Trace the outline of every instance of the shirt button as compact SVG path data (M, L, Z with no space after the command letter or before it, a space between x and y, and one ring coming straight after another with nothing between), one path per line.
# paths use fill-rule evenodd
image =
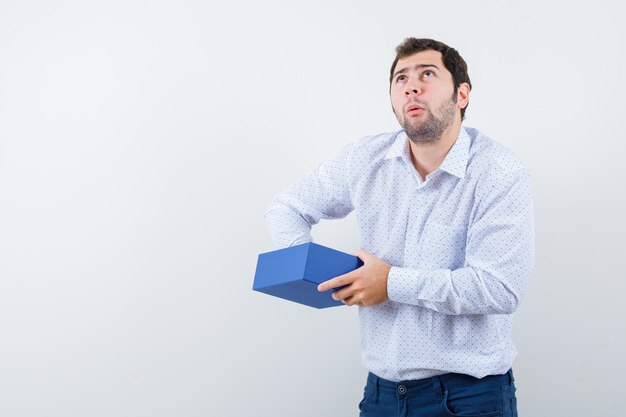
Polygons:
M398 388L398 390L399 394L403 395L404 394L407 392L407 388L403 385L400 385Z

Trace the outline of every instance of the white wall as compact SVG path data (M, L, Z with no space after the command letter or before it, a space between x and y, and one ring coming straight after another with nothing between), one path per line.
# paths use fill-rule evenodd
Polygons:
M314 310L251 291L257 253L272 249L261 217L272 196L347 143L365 135L398 129L389 105L387 77L395 46L406 36L433 37L456 47L467 60L474 86L466 122L518 152L533 175L537 226L537 267L513 332L520 353L515 363L521 416L614 416L619 409L626 339L618 317L624 317L624 191L625 29L616 2L557 1L405 2L259 2L248 0L217 5L204 1L1 1L0 6L0 416L354 416L366 377L360 363L357 309ZM343 221L323 223L313 232L318 242L350 252L358 250L358 231L352 215Z

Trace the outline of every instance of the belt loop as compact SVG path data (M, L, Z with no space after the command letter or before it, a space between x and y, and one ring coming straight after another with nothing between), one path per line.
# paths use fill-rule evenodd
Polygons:
M432 376L431 379L433 383L433 387L436 397L438 403L442 400L442 387L441 382L439 376Z
M510 385L513 385L515 380L513 375L512 368L510 368L508 372L507 371L510 381Z

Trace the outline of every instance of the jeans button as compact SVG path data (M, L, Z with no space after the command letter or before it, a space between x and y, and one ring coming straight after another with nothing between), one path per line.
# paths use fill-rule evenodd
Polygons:
M400 385L398 388L398 390L399 394L403 395L404 394L407 392L407 388L403 385Z

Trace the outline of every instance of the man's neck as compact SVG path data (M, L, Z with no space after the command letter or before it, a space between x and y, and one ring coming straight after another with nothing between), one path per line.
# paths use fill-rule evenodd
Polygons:
M424 181L427 175L435 171L442 163L458 137L461 127L460 121L453 124L445 131L439 139L433 142L423 143L415 143L409 139L411 158L413 165Z

